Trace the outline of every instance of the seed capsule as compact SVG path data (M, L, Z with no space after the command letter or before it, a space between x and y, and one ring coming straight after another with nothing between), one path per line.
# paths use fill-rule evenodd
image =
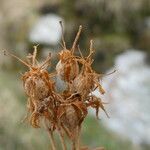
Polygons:
M33 72L26 72L23 76L22 78L24 83L24 88L27 95L30 96L35 97L33 98L41 100L45 98L50 94L50 90L53 90L51 89L52 87L52 82L51 84L50 79L46 80L45 75L49 76L48 75L48 72L47 72L40 70L41 71Z
M48 106L44 106L43 103L47 97L48 98L54 91L54 83L50 78L51 76L46 69L49 65L49 62L51 58L51 55L49 55L45 61L40 65L38 65L38 63L36 59L37 49L37 48L35 45L33 55L30 55L30 57L28 57L28 62L22 60L16 56L12 54L7 52L8 54L9 55L17 59L29 68L29 71L28 71L22 75L23 84L25 92L29 98L28 99L27 107L30 114L30 116L27 116L29 119L30 124L34 127L39 127L40 118L43 117L46 110Z
M98 74L93 70L91 66L93 62L92 58L91 60L91 55L92 55L94 51L93 50L93 42L91 39L90 44L90 51L89 55L85 58L83 56L81 52L80 51L81 55L81 59L79 61L82 65L82 67L79 75L74 79L71 89L72 90L75 92L80 93L82 95L82 99L85 100L88 95L94 90L98 87L99 88L99 92L102 94L106 93L105 92L99 82L100 74Z
M81 100L81 96L78 94L74 94L69 97L68 96L68 100L64 102L64 103L60 105L58 109L58 113L57 114L59 123L63 126L69 131L71 138L75 138L76 134L75 133L78 127L79 127L86 116L87 115L87 111L86 104L81 101L79 100Z
M82 28L82 26L79 26L79 29L72 46L71 50L68 50L66 47L66 46L63 35L63 27L61 22L60 22L62 30L62 35L63 49L59 54L59 59L60 59L56 66L56 69L57 73L61 78L63 80L66 82L71 83L74 78L79 74L79 68L78 63L75 56L74 55L74 51L76 47L77 42L79 38Z
M82 96L82 98L85 98L88 94L89 96L89 94L92 90L94 88L94 84L92 76L87 74L86 75L80 74L75 78L75 79L73 83L73 85L72 90L76 92L81 94Z
M56 68L57 73L63 81L70 82L79 74L79 68L78 63L72 56L69 50L64 50L59 53L60 59L61 60L57 63Z

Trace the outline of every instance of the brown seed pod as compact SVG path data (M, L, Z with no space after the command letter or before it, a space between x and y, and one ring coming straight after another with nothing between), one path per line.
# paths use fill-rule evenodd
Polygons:
M41 100L49 96L50 93L53 89L54 91L54 82L50 80L48 72L45 70L32 70L30 71L25 73L22 77L24 87L25 91L28 96L33 97L36 99Z
M94 87L94 85L93 76L89 74L84 74L80 73L75 79L73 82L74 82L72 89L74 91L81 94L82 95L82 99L85 99L86 96L89 95L89 94L92 90Z
M105 92L101 85L100 86L99 80L101 76L101 75L96 73L92 68L91 66L93 62L92 58L91 60L91 55L92 55L94 51L93 48L93 42L91 39L90 44L90 51L89 55L85 58L81 55L82 57L79 59L78 60L82 65L81 71L79 75L74 79L72 86L72 90L77 92L81 94L83 98L83 100L94 90L98 87L101 94L104 94Z
M35 105L33 106L37 106L36 109L33 110L30 117L30 120L29 120L32 126L36 128L39 127L40 127L40 118L42 118L42 117L48 121L50 124L51 122L51 127L52 125L54 130L55 126L56 121L57 122L55 118L56 118L55 114L57 113L55 111L56 107L55 102L53 98L53 97L50 96L41 101L37 101L33 100L34 103L35 101Z
M51 73L50 75L46 69L49 66L51 57L50 53L49 55L45 61L40 65L38 65L38 63L36 59L37 51L37 46L35 46L34 49L33 55L30 55L30 57L28 57L28 62L22 60L16 56L8 52L7 53L9 55L17 59L29 68L29 71L28 71L22 75L23 84L25 91L29 98L27 108L31 115L29 118L29 120L32 126L35 127L39 127L39 117L42 116L43 116L40 111L39 108L41 108L42 102L53 93L54 89L54 82L49 78L53 75ZM4 53L6 54L6 52Z
M80 149L80 139L81 125L83 121L87 114L87 108L85 104L77 98L78 99L74 98L77 100L69 100L70 103L64 103L59 106L57 115L58 119L58 123L72 142L72 150Z
M59 59L60 59L56 66L56 70L58 75L59 75L61 79L69 83L77 76L79 72L79 68L78 63L76 60L76 57L74 55L74 51L76 47L77 42L79 38L82 28L82 26L79 26L79 29L72 46L71 50L68 50L66 47L66 46L63 35L63 29L62 22L60 22L60 23L62 30L62 35L63 49L59 54Z
M66 59L66 60L61 58L61 56L60 56L60 61L57 63L56 68L57 73L63 81L69 82L70 83L79 73L79 68L78 63L74 58L73 60L72 56L68 56L71 54L68 55L66 56L70 58ZM67 50L63 50L63 52L60 53L60 55L62 54L63 55L69 52L69 53L71 52Z
M63 107L63 114L61 114L60 119L61 123L71 132L73 132L75 129L79 124L79 117L74 107L75 106L69 105L65 105L61 106Z
M75 137L75 132L78 127L79 127L86 116L87 114L87 109L85 104L81 101L80 102L80 98L76 97L73 98L76 100L68 100L68 104L67 101L60 105L58 109L58 113L57 114L59 122L63 126L69 131L70 135L70 136L73 140Z

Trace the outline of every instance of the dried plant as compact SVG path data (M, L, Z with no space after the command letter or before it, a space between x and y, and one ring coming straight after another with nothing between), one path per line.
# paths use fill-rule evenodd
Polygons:
M66 48L66 44L64 39L64 35L63 28L61 20L60 23L62 30L62 40L63 44L62 46L63 48L64 49L59 52L59 59L60 59L56 66L56 69L57 73L61 78L63 80L69 83L72 83L70 82L74 80L73 79L77 76L79 72L79 68L78 63L74 55L74 53L76 46L78 40L82 29L82 26L79 26L79 30L76 36L71 49L70 50Z
M56 130L60 136L61 141L63 150L67 150L67 147L65 143L65 135L71 140L72 144L72 150L88 150L88 147L81 147L80 143L80 139L81 127L84 120L88 113L88 108L91 107L96 110L96 116L98 116L99 109L102 109L106 114L109 117L104 107L104 104L100 98L91 93L98 87L100 93L104 94L105 92L100 82L104 74L99 74L94 71L92 67L93 60L92 55L94 52L92 39L90 42L89 54L86 58L83 55L78 45L80 56L75 55L74 52L77 47L77 42L79 38L81 32L82 26L79 26L79 29L72 46L70 50L66 48L66 44L64 38L63 27L61 22L60 22L62 33L63 50L60 51L59 56L59 60L56 66L56 72L50 74L47 69L50 65L51 58L51 54L49 54L45 61L40 65L36 58L37 52L37 46L34 46L34 50L33 54L28 54L26 62L16 56L5 50L5 55L9 55L17 59L26 66L30 69L22 75L23 85L26 94L28 98L27 105L27 116L24 118L35 128L41 127L41 123L43 122L47 131L48 131L51 143L52 150L56 150L55 140L52 133ZM56 86L55 83L54 76L58 77L58 75L68 86L61 94L55 90ZM101 150L104 148L96 148Z

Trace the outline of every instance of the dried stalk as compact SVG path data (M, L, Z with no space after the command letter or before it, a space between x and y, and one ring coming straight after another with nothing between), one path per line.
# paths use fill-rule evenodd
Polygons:
M77 137L76 148L78 150L80 150L80 136L81 130L81 126L78 127L78 132L76 133L78 133Z
M62 148L63 150L67 150L67 147L65 142L64 135L61 129L58 129L58 132L60 137Z
M78 32L76 36L71 49L72 53L73 54L78 40L80 36L82 28L82 26L80 24Z
M53 133L50 128L46 125L46 129L48 133L49 136L52 149L53 150L57 150L54 137L53 134Z
M76 148L76 141L72 141L72 150L79 150L77 149Z

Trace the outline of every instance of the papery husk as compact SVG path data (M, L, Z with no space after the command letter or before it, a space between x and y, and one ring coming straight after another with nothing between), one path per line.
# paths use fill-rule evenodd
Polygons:
M73 60L74 59L70 59L64 62L61 60L60 60L56 66L56 69L57 73L63 81L68 82L70 83L79 73L79 67L77 61Z
M87 74L82 74L82 73L80 74L74 79L71 89L73 91L81 94L82 96L82 100L85 100L86 96L91 92L94 87L94 83L93 78L92 76Z
M40 70L40 71L38 70L34 72L27 72L23 75L22 80L23 78L23 83L26 94L30 97L34 97L36 99L41 100L47 97L54 88L54 82L49 79L49 77L48 72Z
M85 105L80 101L77 101L73 103L66 105L68 104L61 105L58 110L58 119L60 123L61 124L68 130L71 138L74 139L75 139L76 134L77 130L78 127L80 126L87 114L87 109Z

